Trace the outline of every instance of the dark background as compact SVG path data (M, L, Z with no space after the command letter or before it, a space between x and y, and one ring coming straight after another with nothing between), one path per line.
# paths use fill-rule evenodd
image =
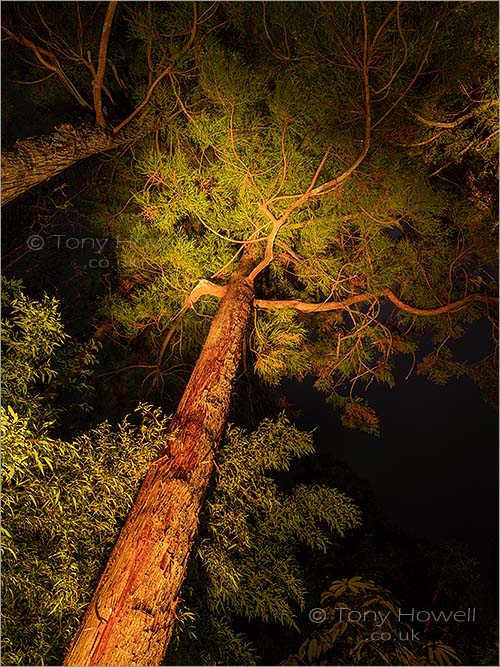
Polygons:
M434 543L462 543L468 546L477 560L482 581L496 592L498 579L498 413L485 403L477 385L467 377L451 379L444 385L436 385L414 373L406 380L411 364L411 358L406 356L407 364L402 360L396 370L397 383L394 389L384 386L372 386L365 396L380 418L380 437L346 429L341 424L340 417L314 388L311 381L283 383L282 389L289 402L299 411L298 422L303 428L315 429L315 440L320 454L346 463L356 476L367 481L374 491L375 499L383 517L411 537L425 538ZM456 349L458 359L473 361L488 353L488 322L480 321L474 324Z

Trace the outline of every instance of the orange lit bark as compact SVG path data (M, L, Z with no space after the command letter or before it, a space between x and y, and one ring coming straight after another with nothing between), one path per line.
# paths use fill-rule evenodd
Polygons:
M199 358L172 422L165 451L151 467L109 559L108 563L64 661L64 665L160 665L174 628L179 591L185 576L190 551L196 533L201 505L213 468L218 445L226 422L234 379L240 362L245 333L252 309L253 285L248 275L254 263L251 257L245 256L232 277L213 322Z

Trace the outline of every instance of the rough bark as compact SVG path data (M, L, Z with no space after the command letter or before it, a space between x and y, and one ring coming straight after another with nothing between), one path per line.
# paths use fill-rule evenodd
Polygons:
M213 469L217 448L226 422L235 375L240 362L245 333L252 308L253 285L247 276L254 264L251 257L245 256L230 282L212 324L201 353L172 422L168 437L168 448L150 468L84 617L64 661L64 665L157 665L161 663L173 631L178 594L185 575L191 547L196 533L202 500Z
M90 156L116 147L139 138L143 132L139 126L131 123L120 132L113 134L100 127L91 125L75 128L71 125L61 125L50 135L39 137L32 137L17 141L13 148L2 151L2 205L14 200L34 186L47 180L79 161Z

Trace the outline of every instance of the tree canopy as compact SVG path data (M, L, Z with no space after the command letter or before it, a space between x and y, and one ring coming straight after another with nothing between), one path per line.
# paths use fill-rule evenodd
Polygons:
M111 309L116 328L131 337L150 329L156 338L156 363L160 373L169 350L188 350L200 336L243 249L254 246L260 258L251 275L256 278L255 325L250 341L257 373L272 384L285 375L315 374L317 386L346 411L345 423L376 429L376 417L352 397L357 386L375 381L392 383L392 362L397 353L415 354L422 332L432 329L436 349L416 369L440 381L461 370L451 364L447 343L461 334L466 324L490 312L497 288L491 272L496 253L495 213L491 189L496 167L496 77L489 68L467 68L462 61L460 78L447 76L453 54L450 44L463 37L472 13L477 31L488 16L462 5L451 11L450 6L313 3L298 6L258 5L259 12L249 14L246 5L225 5L229 23L211 33L184 56L191 81L162 85L146 115L155 121L156 135L135 157L126 174L144 178L126 209L110 219L109 208L101 215L100 230L117 238L123 278L130 289L124 299L113 298ZM160 26L165 9L157 4L136 16L132 24L137 32L146 20ZM486 33L481 39L482 63L491 53ZM347 35L338 33L337 25L348 25Z
M7 107L7 128L13 133L16 96L42 114L31 127L41 136L29 140L23 128L3 161L7 179L35 198L30 232L43 240L68 238L62 217L53 222L52 208L65 209L49 180L39 192L34 186L89 154L96 167L75 199L85 213L82 237L99 236L99 254L90 268L104 281L93 311L94 340L68 341L55 300L28 298L17 281L5 284L5 389L6 591L8 601L9 655L15 664L60 656L62 644L50 645L51 632L68 642L149 465L167 458L184 466L174 483L189 485L195 466L175 439L189 418L176 412L173 433L161 407L182 390L196 361L209 356L209 371L231 364L233 376L221 375L211 400L199 378L196 422L228 403L239 364L258 388L275 387L285 378L311 378L348 427L379 433L379 420L363 393L371 383L395 384L394 371L399 356L407 354L410 370L441 384L462 373L490 386L497 352L497 137L498 133L497 18L490 3L262 2L74 3L23 4L6 10L3 26L8 60L21 77L35 70L39 78L21 92L14 83ZM237 423L229 427L216 465L218 427L204 425L210 470L196 488L200 502L215 464L179 616L183 628L179 655L221 663L237 656L250 663L256 653L238 628L238 620L275 622L294 627L295 611L305 605L302 549L325 550L331 538L361 525L359 509L335 486L299 485L284 494L269 471L286 469L292 457L314 453L310 438L282 416L244 429ZM122 419L116 427L92 423L83 434L70 410L65 415L57 408L59 397L73 385L103 388L103 382L88 374L91 361L106 373L128 378L133 403L145 387L152 387L155 406L140 404L136 417ZM480 317L490 325L492 354L470 365L454 360L454 342ZM325 599L374 594L382 605L394 604L388 592L373 582L335 581ZM309 663L329 650L343 629L334 624L299 648L298 660ZM228 302L242 321L212 339L215 314ZM448 660L454 651L437 641L427 656L405 651L383 658ZM209 346L225 337L235 342L224 358ZM35 629L26 645L14 629L27 620ZM233 401L232 422L245 413L244 401ZM214 640L203 648L189 642L196 633ZM362 647L358 644L341 660L361 659ZM40 594L37 599L22 581L40 582ZM26 273L31 282L37 270L30 253ZM227 421L227 406L219 409L221 425ZM59 437L61 423L74 437ZM118 154L94 155L118 147ZM37 604L46 616L36 621ZM16 597L25 605L13 612Z

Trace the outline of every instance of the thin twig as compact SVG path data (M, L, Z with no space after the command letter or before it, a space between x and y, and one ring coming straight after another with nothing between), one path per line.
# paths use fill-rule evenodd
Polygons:
M149 101L153 93L155 88L161 80L172 72L172 65L170 64L157 78L151 85L148 90L146 96L141 104L123 121L119 125L113 129L113 134L117 133L135 117L144 107Z

